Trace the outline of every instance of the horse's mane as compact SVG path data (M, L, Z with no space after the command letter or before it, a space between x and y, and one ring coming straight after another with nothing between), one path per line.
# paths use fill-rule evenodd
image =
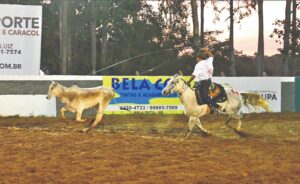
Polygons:
M181 77L178 78L180 79L186 84L188 84L186 80L185 80Z
M191 87L191 85L185 80L180 76L182 75L177 74L174 76L177 77L185 83L188 87L189 88L194 91L195 89ZM176 75L177 75L178 76L176 76Z

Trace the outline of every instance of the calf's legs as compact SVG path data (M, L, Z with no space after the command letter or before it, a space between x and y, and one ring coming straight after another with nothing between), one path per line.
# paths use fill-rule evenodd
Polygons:
M63 106L65 107L62 107L60 111L61 112L61 116L64 120L65 118L64 112L66 111L69 111L74 113L77 111L67 106Z
M98 124L102 119L104 112L104 111L108 105L109 103L109 102L105 104L99 104L99 108L94 122L87 128L83 129L83 132L86 132L97 126Z
M82 114L83 110L82 109L78 109L80 110L77 110L76 121L80 121L81 122L86 120L87 119L82 119Z

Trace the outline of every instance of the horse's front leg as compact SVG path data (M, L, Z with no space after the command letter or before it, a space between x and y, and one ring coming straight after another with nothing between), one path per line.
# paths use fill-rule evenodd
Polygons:
M199 118L196 119L196 124L201 130L202 131L207 135L211 135L212 133L212 132L208 130L203 127Z
M194 125L195 127L196 121L194 120L198 119L194 117L190 117L188 124L188 128L189 127L187 131L185 136L185 140L187 140L189 136L192 132Z

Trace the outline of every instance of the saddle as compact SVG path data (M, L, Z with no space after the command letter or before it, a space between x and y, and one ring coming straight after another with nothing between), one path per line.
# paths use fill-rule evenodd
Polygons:
M224 88L221 84L213 83L212 83L209 89L209 97L213 100L218 103L221 103L227 100L227 96ZM202 99L201 96L202 95L196 95L198 98L198 104L200 105L205 104ZM197 93L200 93L198 92L200 91L196 90Z

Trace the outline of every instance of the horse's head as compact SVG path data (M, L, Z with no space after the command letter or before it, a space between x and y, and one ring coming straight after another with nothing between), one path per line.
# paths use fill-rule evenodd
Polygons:
M182 89L185 87L185 84L186 86L187 87L187 86L184 81L181 79L180 75L176 74L168 81L168 82L164 89L162 90L162 94L165 96L171 93L177 92L181 92L182 91L186 89Z
M60 86L57 82L53 81L52 81L50 85L49 85L47 97L46 98L50 100L52 96L59 96L57 95L61 92L61 88L58 86Z

